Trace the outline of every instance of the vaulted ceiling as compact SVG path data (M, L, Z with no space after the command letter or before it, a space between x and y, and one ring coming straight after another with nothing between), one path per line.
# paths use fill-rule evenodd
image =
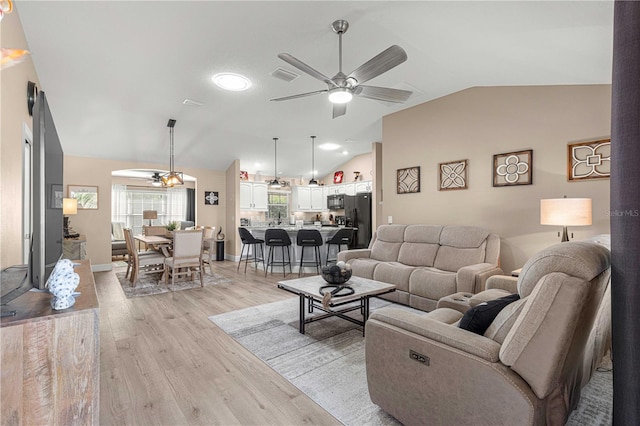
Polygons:
M320 177L356 155L371 151L371 143L382 140L382 116L474 86L519 85L598 84L611 82L613 1L467 2L384 2L312 1L296 2L194 1L95 1L73 2L26 1L16 4L43 90L47 94L65 154L169 164L168 118L175 118L175 168L187 166L225 170L234 159L240 159L241 169L266 175L274 174L274 137L278 137L278 171L286 177L311 176L311 135L317 135L316 146L329 142L339 145L337 151L316 150L315 167ZM346 74L391 45L398 44L406 50L409 60L367 83L415 92L404 105L359 98L349 102L346 116L331 119L332 106L324 94L281 102L269 102L273 98L323 89L327 86L278 59L277 54L287 52L330 77L338 71L338 38L329 25L336 19L347 19L351 26L343 38L344 70ZM210 77L219 72L237 72L251 79L253 86L244 92L227 92L214 85ZM301 75L289 83L271 75L278 67ZM196 101L200 106L182 104L185 99Z

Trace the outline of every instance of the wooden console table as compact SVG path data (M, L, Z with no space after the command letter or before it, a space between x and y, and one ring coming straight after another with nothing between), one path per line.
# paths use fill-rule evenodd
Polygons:
M0 348L2 379L0 424L48 425L99 424L99 308L90 260L81 260L75 270L80 276L80 283L76 291L81 293L73 307L58 311L52 310L50 305L51 293L27 292L9 303L4 308L17 311L14 317L2 317L0 325L1 343Z

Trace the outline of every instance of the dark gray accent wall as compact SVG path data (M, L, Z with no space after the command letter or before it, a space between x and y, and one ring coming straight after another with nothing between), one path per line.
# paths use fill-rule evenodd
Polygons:
M612 250L612 312L613 334L614 421L615 425L640 425L640 2L630 1L616 1L614 17L614 47L612 93L612 160L610 214Z

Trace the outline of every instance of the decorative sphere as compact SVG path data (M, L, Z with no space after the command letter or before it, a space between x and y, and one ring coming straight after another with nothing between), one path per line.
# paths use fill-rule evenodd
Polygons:
M351 278L352 274L351 269L342 269L336 265L330 266L324 266L321 271L321 275L326 282L330 284L342 284L346 282Z

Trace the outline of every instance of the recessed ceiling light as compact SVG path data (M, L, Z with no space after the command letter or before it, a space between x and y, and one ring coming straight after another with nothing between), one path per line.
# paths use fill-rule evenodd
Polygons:
M242 75L231 73L219 73L212 77L213 82L218 86L226 90L233 91L242 91L246 90L250 88L252 84L250 80Z
M344 155L348 155L349 154L348 151L346 151L346 150L341 153Z
M338 149L339 147L340 149L340 145L333 143L325 143L320 145L319 144L318 148L329 151Z

